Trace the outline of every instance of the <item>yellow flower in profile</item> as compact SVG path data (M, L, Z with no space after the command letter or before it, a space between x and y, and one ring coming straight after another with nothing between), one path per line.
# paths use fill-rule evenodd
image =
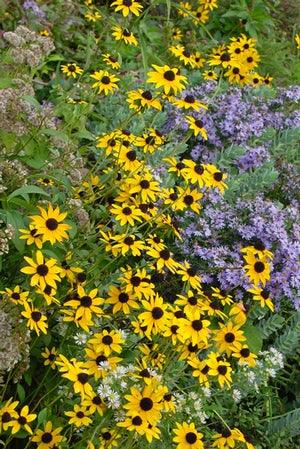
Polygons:
M122 66L121 65L118 60L118 59L112 56L108 53L104 54L103 54L102 58L105 63L114 69L118 69Z
M204 127L203 121L200 119L196 119L192 116L186 116L186 119L189 125L189 128L194 131L194 136L198 136L200 134L204 140L207 140L208 138L206 129Z
M165 94L169 94L171 91L176 94L182 91L185 86L183 85L187 83L187 78L184 76L179 74L179 68L172 68L167 65L163 66L151 65L156 70L154 71L147 72L148 78L147 82L155 84L156 88L163 87Z
M298 34L295 35L295 40L297 49L300 49L300 35Z
M112 28L113 32L112 34L116 41L117 40L122 40L126 43L125 44L137 46L138 44L138 42L134 35L126 28L123 29L123 28L119 26L115 26Z
M23 267L20 271L26 274L32 275L30 283L31 286L39 286L44 290L48 284L49 285L54 288L56 288L56 281L60 282L60 278L58 274L61 270L60 267L56 266L57 261L53 258L46 260L42 252L38 250L36 253L36 263L33 259L26 256L24 258L29 265L30 266Z
M47 212L45 208L39 207L41 215L29 216L38 233L42 235L43 239L43 242L48 241L52 244L63 241L64 239L68 239L69 237L66 231L71 230L71 226L62 222L66 217L68 213L61 213L58 207L54 209L50 203Z
M71 77L75 78L83 73L83 69L82 69L75 63L68 63L70 64L62 65L61 67L61 71L69 77Z
M268 289L266 288L262 288L264 289L257 287L247 290L254 295L253 296L252 299L260 302L260 306L263 307L267 306L270 310L274 312L274 304L271 298L270 297L270 293Z
M43 242L42 235L42 233L41 235L33 224L29 224L29 229L19 229L19 231L22 235L21 234L19 238L23 240L26 240L26 244L29 245L35 244L39 250L40 248L41 250Z
M98 21L102 18L101 14L97 11L94 12L91 10L85 14L84 17L89 21L94 23Z
M195 99L195 97L189 94L188 94L183 97L184 98L177 99L175 98L171 100L171 103L180 108L187 109L192 109L198 111L202 108L203 109L208 109L206 105L202 103Z
M98 93L104 92L105 96L111 93L118 88L117 84L116 83L120 80L115 75L111 74L108 73L110 72L103 70L99 70L101 71L95 71L94 74L93 74L89 76L97 81L92 85L93 88L98 89Z
M121 11L124 17L126 17L130 14L128 13L132 13L136 16L140 16L140 12L143 8L143 6L138 2L134 0L115 0L111 5L112 7L115 6L115 10L116 12Z

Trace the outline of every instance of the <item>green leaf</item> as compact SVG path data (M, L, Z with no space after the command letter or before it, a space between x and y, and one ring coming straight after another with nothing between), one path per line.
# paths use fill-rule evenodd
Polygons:
M46 422L47 416L48 413L47 408L42 409L38 414L37 421L38 426Z
M16 232L16 234L12 241L16 248L20 253L23 253L25 248L25 244L24 240L20 240L18 236L18 231L19 229L24 227L24 220L22 214L15 210L11 210L13 211L7 211L5 212L6 218L6 222L12 226Z
M250 325L246 325L243 329L244 334L247 339L247 343L251 352L253 352L256 354L262 349L263 341L261 330L257 327Z
M17 393L19 398L21 402L23 402L25 398L25 391L22 385L21 384L17 384Z
M9 195L7 199L9 201L13 198L17 196L22 196L26 201L30 201L29 200L28 194L32 193L47 196L49 196L49 194L39 187L34 185L26 185L16 190Z

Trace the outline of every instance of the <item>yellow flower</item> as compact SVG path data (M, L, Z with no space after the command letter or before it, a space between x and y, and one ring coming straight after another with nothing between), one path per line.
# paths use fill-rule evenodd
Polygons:
M103 313L102 307L98 307L104 303L104 299L97 296L99 290L93 289L88 294L80 284L77 288L77 294L74 295L72 299L64 303L64 306L74 308L76 311L75 316L75 320L79 322L80 326L85 330L88 330L90 326L94 324L92 319L92 315L101 316Z
M174 98L171 102L172 103L176 106L180 108L187 109L192 109L198 111L202 108L207 110L208 109L206 105L202 103L195 99L195 97L189 94L188 94L183 97L184 98L178 99Z
M32 222L38 233L42 235L43 239L43 242L48 241L52 244L63 241L63 239L68 239L69 237L66 231L72 228L69 224L61 223L66 217L68 213L61 213L58 207L54 209L51 204L48 207L48 211L40 206L39 208L41 215L29 216Z
M117 40L123 40L125 43L126 44L137 46L138 44L138 42L134 35L126 28L123 29L123 28L119 26L115 26L112 28L113 32L112 34L116 41Z
M0 293L4 295L4 297L9 299L11 301L16 304L23 304L28 301L30 301L30 299L28 299L29 292L21 290L20 286L15 286L13 290L6 288L5 291L0 291Z
M18 238L26 240L26 244L29 245L35 244L39 250L40 248L41 250L43 242L42 235L42 233L41 235L33 224L29 224L29 229L19 229L19 231L22 235Z
M135 0L115 0L111 5L112 7L115 6L115 10L116 12L121 11L124 17L127 17L129 13L133 13L135 16L139 16L140 12L143 8L143 7L140 3Z
M30 329L35 331L39 336L41 330L45 335L47 332L48 325L46 321L47 321L47 317L40 312L39 310L34 308L27 303L25 302L23 305L25 309L25 311L21 312L22 316L23 316L28 319L27 324L27 325Z
M236 349L233 351L232 356L238 358L238 364L241 365L247 365L253 368L256 364L256 360L254 360L258 357L253 353L250 352L249 348L245 345L241 347L238 350Z
M110 72L103 70L99 70L101 71L95 71L94 74L93 74L89 76L97 81L92 85L93 88L98 89L98 93L104 92L105 96L111 93L118 88L117 84L116 83L120 80L115 75L111 74L108 73Z
M136 301L136 297L132 294L128 293L123 290L118 288L115 286L110 286L108 294L109 294L108 298L106 302L113 305L113 314L117 313L120 311L127 315L130 313L130 309L133 308L138 309L139 305Z
M227 186L224 181L227 179L227 174L226 174L222 172L215 166L211 164L206 164L207 173L208 177L208 182L210 186L211 187L216 188L222 192L223 194Z
M37 415L35 414L30 414L29 412L29 408L27 405L23 407L19 413L18 417L13 420L12 422L11 429L11 433L14 434L18 432L22 427L29 433L32 434L32 431L30 426L29 423L35 420Z
M274 304L271 299L269 290L266 288L254 287L254 288L247 290L254 295L252 299L256 301L260 301L260 306L263 307L267 306L273 313L274 311Z
M62 441L64 437L60 434L62 427L59 427L55 429L53 429L53 425L51 421L49 421L44 425L44 430L38 429L35 432L31 439L31 440L37 444L37 449L48 449L52 448L56 445L57 445Z
M300 49L300 35L298 34L295 35L295 40L297 49Z
M220 329L214 331L215 335L214 339L217 345L218 350L221 352L225 352L228 356L234 351L236 351L241 348L242 344L246 339L242 330L239 329L239 326L234 326L230 320L227 324L219 324Z
M64 412L66 416L70 417L69 422L69 424L73 424L77 427L87 426L92 423L92 419L89 417L92 413L91 412L87 407L76 404L75 403L73 410L73 411Z
M179 326L179 337L181 342L186 342L184 341L191 340L192 345L196 345L207 344L208 340L208 337L210 333L209 327L210 325L210 321L201 318L201 311L198 309L191 311L187 311L186 318L181 318Z
M155 335L164 331L167 323L168 317L167 308L168 310L168 305L163 302L163 297L162 299L157 293L156 296L149 299L149 301L143 300L142 303L143 306L146 311L139 314L138 318L142 325L146 327L145 334L151 340L151 335Z
M108 53L105 54L104 53L102 57L105 63L114 69L118 69L122 66L121 65L118 61L118 59L112 56Z
M270 278L270 272L271 270L270 265L266 259L260 259L256 256L252 254L244 255L245 262L246 260L246 265L244 265L244 269L249 280L257 287L261 283L264 287L266 283Z
M177 443L177 449L202 449L204 448L202 440L203 434L197 431L194 423L188 423L185 422L181 423L176 423L176 428L172 430L176 435L173 439L174 442Z
M165 94L169 94L170 90L176 94L182 91L185 86L183 85L187 83L187 79L184 75L179 75L179 68L172 68L167 65L163 66L151 65L156 70L148 72L148 82L155 84L156 88L163 87Z
M19 403L19 401L13 401L13 400L12 396L0 409L0 431L7 431L9 427L12 427L13 425L14 420L18 418L18 414L16 410L15 410Z
M115 205L112 206L110 210L111 213L116 216L116 220L119 221L121 226L125 226L127 224L131 225L129 226L134 226L136 220L137 221L142 221L141 218L141 211L137 207L125 203L121 206Z
M56 281L60 282L60 278L58 274L62 270L56 265L57 261L53 258L46 260L42 252L38 250L36 253L36 262L32 259L26 256L24 258L29 265L19 270L23 273L27 274L32 275L30 283L31 286L39 286L44 290L48 284L49 285L54 288L56 288Z
M223 388L225 384L229 387L232 380L231 375L232 369L229 363L220 359L220 357L215 353L210 353L208 357L207 363L209 367L208 375L212 376L216 376L219 383L222 388Z
M204 79L209 81L210 80L217 80L218 78L218 76L214 71L210 70L205 70L203 73L203 77Z
M49 366L53 369L57 368L56 367L56 360L57 354L58 356L57 349L54 347L53 347L49 350L47 347L43 350L45 351L41 353L42 357L45 359L44 364L45 366Z
M69 77L71 77L75 78L83 73L83 69L82 69L75 63L68 63L70 64L62 65L61 67L61 71Z
M91 22L95 22L99 21L102 17L100 13L97 11L94 12L91 10L84 15L84 16L87 20Z
M125 395L125 398L128 402L123 406L127 411L127 416L140 416L142 420L147 420L150 424L155 425L161 417L161 411L163 407L162 401L164 393L164 388L153 383L144 387L143 391L140 391L136 388L132 386L130 395Z
M226 428L221 433L213 435L213 438L215 441L212 446L217 448L220 449L232 449L235 447L235 443L239 441L244 441L244 437L242 433L236 428L232 429Z
M153 98L153 97L152 93L148 90L138 89L139 90L132 91L128 93L128 97L127 101L129 104L129 108L140 112L141 111L143 107L152 108L154 108L158 110L162 110L162 106L160 102L157 98Z
M172 259L170 251L166 248L163 249L159 251L153 248L147 251L147 254L155 259L156 259L156 266L158 271L165 267L171 271L173 273L175 273L180 264L173 259Z
M103 332L94 334L94 336L87 342L92 345L93 345L95 349L99 352L103 352L103 354L107 357L113 352L121 353L124 341L120 332L112 330L113 331L107 331L106 328Z
M197 136L200 134L204 140L207 140L208 138L206 129L204 128L203 121L200 119L196 119L192 116L186 116L187 123L189 124L189 128L194 131L194 135Z

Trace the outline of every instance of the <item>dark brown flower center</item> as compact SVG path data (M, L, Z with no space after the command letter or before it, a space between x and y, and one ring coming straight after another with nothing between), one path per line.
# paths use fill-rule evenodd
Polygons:
M240 352L241 356L247 358L250 354L250 350L247 348L242 348Z
M220 375L225 375L227 372L227 367L223 365L219 365L221 366L218 366L217 370Z
M191 195L186 195L183 200L186 205L191 206L189 205L193 204L194 200L193 196Z
M103 76L101 80L102 83L107 85L110 84L110 78L107 76Z
M265 266L263 262L259 261L254 264L254 269L257 273L261 273L265 270Z
M160 257L164 260L168 260L170 257L170 253L168 249L164 249L159 252Z
M130 207L126 207L122 209L122 213L127 216L132 214L132 211Z
M107 357L103 355L99 355L96 359L96 364L99 365L99 364L107 361Z
M203 326L201 320L193 320L192 323L192 328L197 331L200 331L201 330Z
M88 308L92 305L92 298L90 296L86 295L80 298L80 302L81 306Z
M267 289L263 289L260 294L261 294L261 295L265 300L269 298L270 293Z
M40 264L42 265L38 265L36 269L38 275L43 277L47 275L49 270L47 265L45 264Z
M72 64L70 64L67 66L69 71L73 73L74 72L76 71L76 66Z
M150 101L153 98L152 95L150 91L146 91L142 92L141 96L145 99Z
M53 231L57 229L58 228L58 224L57 220L53 218L50 218L46 220L46 224L45 222L47 228L51 231Z
M219 182L221 181L223 177L223 173L221 172L215 172L213 176L216 181Z
M31 312L31 317L34 322L39 322L42 316L42 313L38 311L35 311Z
M128 152L127 151L126 155L129 161L130 160L132 162L136 160L136 152L133 150L132 150Z
M231 332L229 332L225 334L224 338L227 343L232 343L235 339L235 335Z
M157 320L161 318L162 317L164 313L162 309L159 307L154 307L152 310L152 315L153 319Z
M84 413L82 411L78 411L76 414L76 416L80 419L82 419L84 417Z
M79 373L77 376L78 381L83 385L87 383L89 378L88 374L86 373Z
M139 286L141 282L141 278L138 276L133 276L130 280L131 284L135 287L138 287Z
M140 180L140 185L142 189L148 189L150 186L150 182L147 180L142 180L141 182Z
M132 424L136 426L140 426L142 423L142 419L138 416L136 416L132 418Z
M143 411L150 411L153 407L153 402L151 398L145 397L140 400L140 406Z
M188 432L185 437L186 441L190 444L194 444L195 443L197 439L197 435L193 432Z
M41 441L46 444L51 442L53 438L52 434L49 432L45 432L41 437Z
M166 80L171 82L172 81L176 80L175 79L175 74L172 70L168 70L163 74L165 75L163 75Z

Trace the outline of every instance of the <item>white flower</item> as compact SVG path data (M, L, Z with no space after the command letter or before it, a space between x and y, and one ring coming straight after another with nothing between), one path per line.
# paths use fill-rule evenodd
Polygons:
M207 387L203 387L202 390L205 397L210 398L211 396L211 390Z
M242 395L240 391L237 389L233 389L232 394L233 400L237 403L239 403L241 399Z
M79 345L85 345L87 341L88 337L88 335L83 333L77 333L76 335L75 333L74 339L75 343Z

